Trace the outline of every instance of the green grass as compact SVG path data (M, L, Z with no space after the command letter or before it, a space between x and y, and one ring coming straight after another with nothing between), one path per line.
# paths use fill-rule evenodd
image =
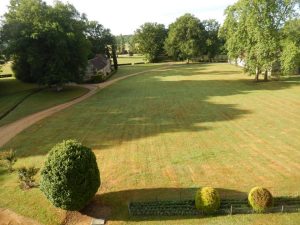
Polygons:
M115 74L109 78L109 80L113 80L127 75L136 73L143 72L151 70L153 70L166 67L167 65L168 67L168 63L159 63L155 64L146 64L132 65L120 66L116 74Z
M30 96L5 117L0 120L0 126L16 121L16 120L31 114L71 100L84 94L88 92L88 90L84 88L78 87L66 87L63 91L59 92L52 90L48 89L44 89L36 93L39 87L35 84L24 83L19 81L14 78L6 78L4 79L0 79L0 115L2 115L9 110L27 96L30 95ZM31 93L35 93L31 95Z
M125 64L129 63L133 64L136 63L140 63L145 62L145 60L143 56L139 55L130 56L126 55L118 55L118 64Z
M2 115L10 109L22 99L37 89L37 85L33 84L24 83L19 81L14 78L1 78L0 81L0 115ZM1 119L0 122L1 124Z
M47 89L41 91L34 94L27 99L0 121L0 126L13 122L28 115L35 113L62 103L67 102L84 94L89 90L81 87L74 87L69 86L60 92L57 92L53 90Z
M89 99L39 122L26 130L10 141L3 149L15 148L19 157L16 167L23 165L42 167L45 156L54 144L64 139L75 138L94 149L101 173L102 184L93 204L99 214L110 212L110 224L142 224L146 225L167 224L207 224L211 225L222 224L281 224L298 225L300 220L300 213L286 214L266 214L225 216L202 218L150 218L140 219L128 217L127 204L130 201L173 200L193 198L196 188L203 186L210 186L218 188L222 196L241 198L245 198L247 192L254 186L262 186L267 188L276 196L296 196L300 190L299 158L300 154L300 77L288 78L282 81L261 82L255 83L252 78L243 74L239 68L226 64L193 64L189 65L178 65L123 80L101 91ZM34 218L45 224L59 224L65 212L53 208L36 188L22 193L17 187L16 174L9 175L0 170L0 207L6 207L24 215ZM119 73L124 72L121 67Z
M13 74L13 72L11 68L11 64L13 63L9 62L7 63L3 64L5 65L0 65L0 74Z

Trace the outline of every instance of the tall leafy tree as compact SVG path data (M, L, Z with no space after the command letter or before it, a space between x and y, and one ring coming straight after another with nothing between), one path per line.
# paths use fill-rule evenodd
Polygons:
M128 44L129 50L128 48L129 52L128 50L129 55L131 55L132 56L135 52L136 54L137 49L136 51L136 44L134 38L134 36L133 36L128 40Z
M121 33L120 35L116 37L117 47L118 53L120 54L124 54L125 50L125 39L123 35Z
M89 58L93 58L97 54L106 54L109 58L112 57L113 59L115 69L119 68L118 67L117 59L116 54L116 40L115 36L112 35L109 29L105 28L100 24L96 21L88 21L87 19L87 30L86 32L87 38L90 42L91 46L91 51L89 57Z
M189 61L192 57L196 57L204 53L205 49L205 30L203 25L198 18L190 14L185 14L177 19L176 21L169 26L168 36L165 42L165 48L167 53L175 59L180 59L184 60L186 59Z
M225 21L219 35L226 38L226 45L229 57L234 58L242 58L245 62L245 69L251 73L256 73L255 80L259 80L259 74L264 73L264 80L268 80L268 71L270 71L275 63L279 60L281 52L280 49L280 42L281 38L280 34L280 30L284 23L294 15L295 7L300 2L297 0L276 0L272 1L266 0L239 0L238 2L231 6L225 11L226 17Z
M285 25L281 32L283 37L282 44L281 65L283 73L287 74L295 71L296 68L300 69L300 19L293 19L295 20L288 21Z
M111 33L109 29L104 28L103 25L102 25L95 21L87 21L87 39L90 41L91 45L91 51L90 58L94 57L97 54L102 53L106 53L107 51L107 47L115 42L114 37Z
M13 69L17 78L24 81L31 82L36 82L41 84L62 86L61 85L70 81L76 81L80 80L84 72L90 47L89 43L84 34L86 30L86 26L85 22L75 8L71 5L57 1L53 7L49 6L44 2L40 0L11 0L9 10L4 16L3 33L3 37L6 47L6 53L12 57L13 61Z
M211 19L209 20L203 20L202 23L205 29L206 33L205 49L205 53L208 57L210 61L211 60L217 55L221 53L223 49L222 48L224 44L224 40L218 37L219 27L220 29L220 25L215 19Z
M132 54L136 52L137 51L136 48L134 40L134 35L125 35L119 34L121 35L116 36L116 47L118 54L128 54L126 53Z
M144 23L140 28L135 31L134 38L136 44L137 42L139 52L145 55L146 59L150 62L155 62L158 60L158 56L164 52L164 42L167 35L167 32L164 25L163 24L153 23Z

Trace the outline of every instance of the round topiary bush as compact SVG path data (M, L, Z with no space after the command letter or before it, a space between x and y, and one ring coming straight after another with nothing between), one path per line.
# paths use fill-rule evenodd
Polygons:
M54 206L67 210L80 210L91 200L97 191L100 185L100 176L95 156L91 149L83 146L75 140L67 140L54 146L48 155L43 170L42 168L40 187L41 190Z
M216 189L209 187L203 187L196 192L195 201L195 205L197 209L201 210L205 213L212 213L219 209L220 205L220 197L218 192Z
M267 208L272 206L273 204L273 199L272 195L267 189L260 187L256 187L252 188L248 196L248 199L249 203L255 212L264 212Z

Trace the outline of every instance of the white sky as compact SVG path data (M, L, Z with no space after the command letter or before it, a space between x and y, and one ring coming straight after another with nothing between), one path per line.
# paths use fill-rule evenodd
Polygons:
M224 19L224 11L227 6L232 4L238 0L104 0L61 0L64 2L68 2L74 5L79 12L87 14L89 20L95 20L106 27L111 29L112 33L116 35L121 34L131 34L141 25L146 22L156 22L165 24L166 26L173 22L177 18L185 13L191 13L200 19L216 19L222 23ZM10 0L0 0L0 15L3 15L6 10ZM53 0L46 0L47 3L52 4Z

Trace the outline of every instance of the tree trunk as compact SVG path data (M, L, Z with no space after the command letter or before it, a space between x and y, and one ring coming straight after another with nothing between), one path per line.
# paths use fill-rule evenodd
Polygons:
M105 50L106 52L107 57L110 59L111 57L109 47L107 46Z
M268 72L269 71L265 70L264 77L264 81L268 81Z
M115 70L119 69L118 68L118 64L116 50L115 45L112 45L112 56Z

